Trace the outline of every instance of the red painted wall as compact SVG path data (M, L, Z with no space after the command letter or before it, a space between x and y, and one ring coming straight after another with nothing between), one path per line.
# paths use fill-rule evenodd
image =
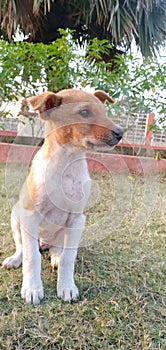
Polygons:
M166 159L157 160L153 158L143 157L131 156L116 154L101 153L87 152L87 157L89 169L90 171L93 170L99 171L104 170L115 172L122 172L131 173L129 172L140 174L145 173L150 174L154 173L162 172L166 173ZM30 146L26 145L27 146L15 144L0 143L0 163L21 163L26 162L30 163L37 151L38 151L39 147Z

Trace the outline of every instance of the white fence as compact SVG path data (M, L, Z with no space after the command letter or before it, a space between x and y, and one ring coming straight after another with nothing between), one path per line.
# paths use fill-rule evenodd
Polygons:
M154 134L153 140L152 141L152 145L157 146L166 146L166 131L162 130L158 131L157 130Z
M160 129L157 131L151 131L150 126L151 126L150 117L149 119L150 114L138 114L136 115L128 116L124 117L120 117L120 118L115 120L115 122L119 124L123 127L125 131L122 143L126 143L143 145L147 143L147 136L149 139L149 144L153 146L166 146L166 130L162 129ZM148 135L149 131L150 131L150 136Z
M0 130L4 130L17 132L18 128L18 118L7 117L3 118L4 117L0 117Z

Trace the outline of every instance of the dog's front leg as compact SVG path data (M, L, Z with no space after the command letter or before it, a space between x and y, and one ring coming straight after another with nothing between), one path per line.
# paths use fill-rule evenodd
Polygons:
M78 289L74 281L74 266L77 253L78 246L80 241L85 221L85 217L82 213L81 215L71 215L71 218L68 223L68 227L66 227L62 233L64 236L64 245L62 253L59 260L58 269L57 293L57 296L65 301L70 302L76 299L79 295Z
M22 298L26 300L26 302L33 304L39 304L44 295L43 290L41 278L41 256L39 252L38 243L38 228L40 220L38 214L32 211L27 210L23 209L21 215L21 231L23 251L23 266L22 264L23 280L21 294Z

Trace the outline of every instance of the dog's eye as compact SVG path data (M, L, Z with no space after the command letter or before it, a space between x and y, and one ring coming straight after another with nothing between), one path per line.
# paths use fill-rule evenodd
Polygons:
M88 109L84 109L79 112L82 117L88 117L90 115L90 111Z

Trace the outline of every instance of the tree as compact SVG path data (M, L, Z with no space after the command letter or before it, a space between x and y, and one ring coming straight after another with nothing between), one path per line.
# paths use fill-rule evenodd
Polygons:
M4 40L0 40L0 65L1 69L0 76L0 93L1 99L5 102L16 100L20 97L27 97L37 93L42 90L46 90L46 89L59 91L64 88L69 88L73 86L75 77L75 69L72 65L73 60L76 59L76 55L73 51L73 41L68 37L73 33L68 31L60 30L59 31L62 36L50 44L22 42L13 42L9 43Z
M135 114L140 112L147 113L151 111L158 111L161 123L163 122L163 117L166 113L166 105L164 100L166 65L160 63L155 59L146 58L141 60L132 56L131 54L122 55L118 55L113 59L117 64L112 71L109 68L112 63L105 63L102 59L102 53L107 54L109 47L109 42L105 40L92 39L88 45L88 55L75 50L75 43L72 37L73 33L68 31L60 30L61 37L51 44L19 42L10 44L5 41L0 41L0 64L1 68L0 91L0 95L5 102L16 100L20 97L28 97L39 92L39 89L44 91L48 89L53 90L58 90L71 87L83 88L88 85L96 89L102 89L109 93L117 102L111 106L110 111L111 115L117 117L118 115Z
M1 33L4 39L11 39L19 25L22 32L28 36L30 32L29 40L35 43L38 42L48 43L56 40L59 36L58 28L68 29L75 29L75 36L81 44L95 37L99 39L107 39L111 45L107 59L107 61L118 52L118 46L124 51L130 48L133 37L138 47L141 51L143 56L153 56L164 42L166 37L166 4L165 0L95 0L29 0L10 0L8 1L0 1L1 17Z

